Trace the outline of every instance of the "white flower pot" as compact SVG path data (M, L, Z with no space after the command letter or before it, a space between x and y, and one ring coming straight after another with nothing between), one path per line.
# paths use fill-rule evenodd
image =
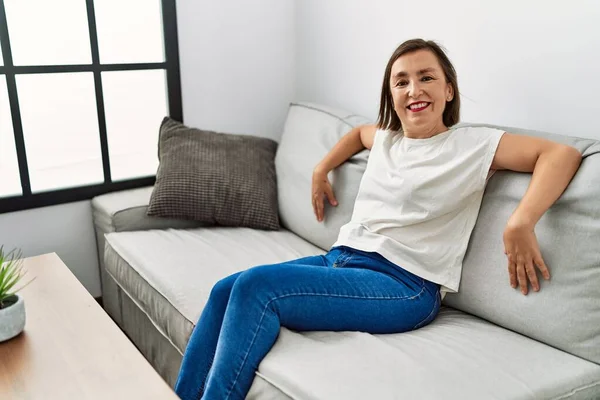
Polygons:
M5 308L0 309L0 343L16 336L24 330L26 317L24 302L23 298L18 294L13 296L9 302L12 304Z

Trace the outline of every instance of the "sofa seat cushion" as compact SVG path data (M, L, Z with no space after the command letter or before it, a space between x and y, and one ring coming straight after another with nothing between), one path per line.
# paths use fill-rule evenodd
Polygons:
M393 399L584 399L600 398L600 366L451 308L443 307L439 315L433 323L416 331L400 334L378 335L356 332L296 332L283 328L275 345L263 360L257 374L292 398L305 400L314 399L376 399L380 400Z
M106 235L105 259L106 269L116 282L152 321L160 332L167 337L182 354L193 328L199 317L214 284L219 280L234 273L257 265L270 264L317 254L324 254L322 250L286 230L274 231L255 230L248 228L216 227L204 227L187 230L177 230L173 229L110 233Z

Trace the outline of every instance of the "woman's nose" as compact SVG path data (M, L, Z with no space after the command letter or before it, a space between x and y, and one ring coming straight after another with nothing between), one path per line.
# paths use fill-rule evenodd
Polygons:
M417 98L421 93L422 91L421 86L419 82L413 81L411 81L408 86L408 93L409 97Z

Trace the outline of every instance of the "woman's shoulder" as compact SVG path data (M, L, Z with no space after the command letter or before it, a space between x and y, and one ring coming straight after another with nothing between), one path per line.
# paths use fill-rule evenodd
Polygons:
M361 127L361 139L367 148L371 149L371 148L379 143L385 142L391 138L397 138L398 132L385 128L383 128L375 124L371 125L365 125ZM371 146L367 146L368 143Z
M461 132L462 134L479 135L494 134L500 132L505 132L502 130L494 127L483 125L477 125L457 125L452 127L451 129L456 132Z
M453 132L452 137L456 140L466 140L479 142L484 141L491 139L495 139L501 136L505 131L494 127L482 125L464 125L462 126L456 126L451 128Z
M403 136L402 131L398 131L386 128L376 127L375 128L375 135L381 137L401 137Z

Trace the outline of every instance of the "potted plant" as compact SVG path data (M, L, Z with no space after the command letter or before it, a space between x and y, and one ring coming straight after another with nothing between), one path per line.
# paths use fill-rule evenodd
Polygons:
M22 252L16 249L5 254L3 247L0 247L0 342L10 339L14 337L23 331L25 324L25 310L23 297L16 293L24 288L28 283L16 290L16 286L22 279L25 274L23 268Z

